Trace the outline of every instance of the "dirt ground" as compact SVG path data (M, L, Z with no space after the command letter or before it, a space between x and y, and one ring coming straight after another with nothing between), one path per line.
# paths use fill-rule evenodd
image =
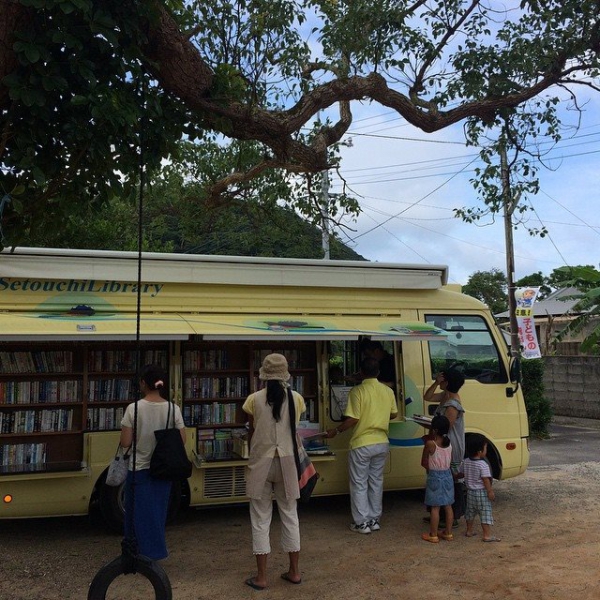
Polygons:
M286 568L286 557L278 549L278 521L274 521L269 589L258 592L242 584L254 572L247 507L185 512L167 531L170 558L161 562L171 581L174 600L202 600L252 598L267 600L299 599L310 600L416 598L423 600L462 598L595 600L600 596L597 498L600 494L600 462L534 468L518 478L495 483L495 534L503 539L497 543L482 543L481 536L464 538L464 523L455 533L455 540L434 545L419 540L424 527L421 492L386 493L381 531L365 536L350 532L348 498L317 499L301 509L302 565L303 584L294 586L278 578ZM108 534L84 517L2 523L0 527L0 600L85 600L90 582L100 567L120 554L120 537ZM155 596L147 581L139 575L120 576L110 588L106 597L112 600L149 600Z

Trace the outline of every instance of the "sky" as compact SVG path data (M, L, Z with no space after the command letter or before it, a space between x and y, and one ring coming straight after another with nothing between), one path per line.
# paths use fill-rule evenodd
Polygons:
M344 242L368 260L380 262L441 264L449 266L449 282L465 285L473 273L497 268L506 273L506 253L504 220L501 214L471 225L454 216L454 208L483 206L470 181L479 162L477 149L465 145L462 124L429 135L409 125L393 111L377 105L359 106L347 137L352 137L352 147L343 149L341 173L351 193L358 199L362 207L362 213L356 222L346 222L348 227L337 231ZM532 237L524 226L514 231L515 279L540 271L546 276L554 269L565 265L590 264L599 267L600 225L600 170L597 166L600 152L600 94L592 95L584 90L580 97L586 103L580 116L563 106L563 138L544 159L549 168L541 167L539 172L540 192L527 198L534 210L527 213L527 226L540 228L544 224L549 233L544 237ZM336 173L330 172L331 193L342 191L342 181Z

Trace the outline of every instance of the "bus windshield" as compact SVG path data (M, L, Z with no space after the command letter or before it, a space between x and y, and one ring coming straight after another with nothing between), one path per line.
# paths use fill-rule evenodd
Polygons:
M499 351L496 345L486 322L482 317L473 315L425 315L426 322L447 331L449 335L443 340L437 340L428 342L432 378L441 371L451 368L455 368L461 371L467 379L474 379L482 383L506 383L508 379L504 364L500 357Z

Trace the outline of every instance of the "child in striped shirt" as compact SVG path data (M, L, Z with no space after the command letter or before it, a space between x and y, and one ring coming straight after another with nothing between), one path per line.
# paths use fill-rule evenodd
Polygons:
M495 542L500 540L491 533L491 527L494 523L492 513L492 502L495 498L494 492L492 488L492 476L489 464L485 459L487 451L487 441L485 437L479 434L471 434L467 439L466 445L467 457L464 462L464 477L467 490L467 504L465 514L465 518L467 526L466 537L471 537L477 535L473 530L475 517L479 515L482 529L484 542Z

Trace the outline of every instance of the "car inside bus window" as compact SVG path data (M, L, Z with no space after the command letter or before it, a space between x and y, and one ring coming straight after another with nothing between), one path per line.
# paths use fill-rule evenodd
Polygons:
M466 379L472 379L484 384L501 383L508 383L508 378L497 346L485 320L481 317L476 315L425 315L426 322L446 331L449 335L444 339L436 340L428 342L432 378L441 371L452 368L460 370L464 375Z

